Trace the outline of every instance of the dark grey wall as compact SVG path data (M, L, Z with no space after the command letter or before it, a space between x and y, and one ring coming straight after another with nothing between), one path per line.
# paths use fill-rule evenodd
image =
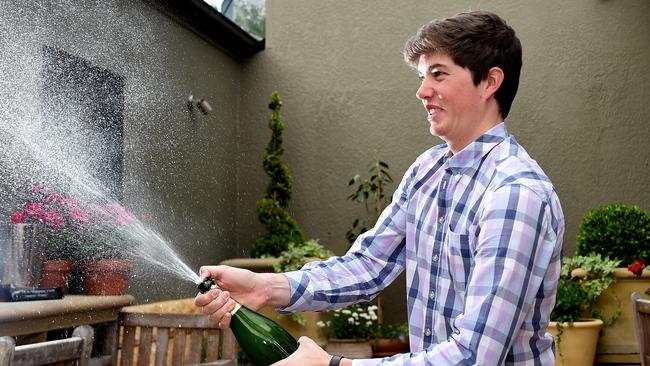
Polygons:
M235 241L236 184L236 161L241 65L185 28L142 1L63 1L22 3L0 2L0 109L0 123L39 124L39 80L42 64L40 50L43 45L58 48L123 77L124 83L124 203L138 214L151 213L154 218L153 226L191 269L197 271L200 264L217 262L232 255ZM129 291L140 301L195 295L196 291L192 283L163 271L163 267L143 260L137 263ZM190 116L185 104L190 94L207 99L214 109L211 114ZM65 136L56 136L60 144L66 144ZM150 251L163 251L159 244Z

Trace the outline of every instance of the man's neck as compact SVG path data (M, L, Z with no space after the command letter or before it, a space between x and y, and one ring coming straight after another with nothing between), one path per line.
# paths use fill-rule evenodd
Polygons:
M445 141L453 154L456 154L462 150L477 139L495 126L502 122L503 122L503 118L499 112L498 113L498 106L497 109L485 114L475 126L473 133L467 134L464 140L460 141Z

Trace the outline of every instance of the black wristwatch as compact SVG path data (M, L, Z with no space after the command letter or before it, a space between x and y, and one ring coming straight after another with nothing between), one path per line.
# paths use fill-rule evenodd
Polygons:
M339 366L340 362L343 357L338 355L333 355L329 362L329 366Z

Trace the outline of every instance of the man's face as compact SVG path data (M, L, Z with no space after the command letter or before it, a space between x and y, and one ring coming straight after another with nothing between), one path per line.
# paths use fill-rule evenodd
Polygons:
M430 124L430 133L446 141L455 153L477 138L476 133L484 115L483 81L475 87L470 70L456 65L448 55L436 53L420 56L417 68L421 83L416 93L417 98L421 100L427 113L427 118Z

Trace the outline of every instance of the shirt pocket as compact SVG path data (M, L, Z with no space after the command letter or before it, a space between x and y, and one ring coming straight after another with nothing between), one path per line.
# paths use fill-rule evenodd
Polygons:
M464 292L466 291L467 283L472 267L472 256L469 239L471 237L467 234L459 234L450 230L447 232L448 258L448 263L450 279L456 291Z

